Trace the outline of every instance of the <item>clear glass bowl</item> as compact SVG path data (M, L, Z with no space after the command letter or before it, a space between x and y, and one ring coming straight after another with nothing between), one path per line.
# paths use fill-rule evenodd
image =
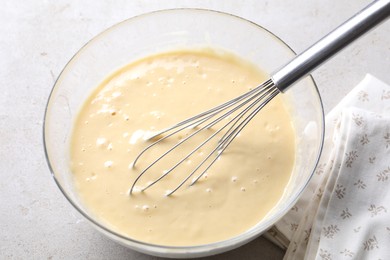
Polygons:
M292 207L312 175L321 152L324 132L324 118L321 100L313 79L309 77L297 84L282 95L288 102L293 118L293 122L297 136L297 155L292 179L284 197L268 216L251 229L236 237L223 241L205 245L184 247L173 247L144 243L115 233L96 219L81 202L73 185L71 171L69 165L69 142L73 122L83 102L105 77L117 69L137 59L154 53L183 48L212 47L229 51L255 64L264 71L271 73L295 56L294 52L275 35L258 25L239 17L215 11L194 9L174 9L154 12L132 18L118 24L101 33L85 45L68 63L55 83L46 107L44 126L44 142L47 161L55 181L62 192L71 204L100 231L112 239L135 250L157 256L184 258L212 255L233 249L250 241L266 231Z

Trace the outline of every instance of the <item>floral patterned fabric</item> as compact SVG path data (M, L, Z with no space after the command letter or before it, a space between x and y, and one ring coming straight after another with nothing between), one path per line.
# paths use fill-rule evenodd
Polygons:
M299 201L283 219L276 224L272 232L272 237L282 243L286 240L290 241L284 260L297 259L390 259L390 87L372 76L368 74L326 117L326 133L323 153L314 175L307 188ZM285 238L281 241L278 237Z

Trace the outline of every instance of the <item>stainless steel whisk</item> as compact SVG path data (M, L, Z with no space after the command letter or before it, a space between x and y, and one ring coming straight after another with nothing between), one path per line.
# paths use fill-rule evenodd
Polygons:
M155 184L170 173L212 139L219 135L222 135L215 146L184 180L177 185L173 190L167 192L167 196L171 195L181 187L197 172L201 169L201 173L191 181L190 186L197 182L208 170L241 131L262 108L278 94L285 91L291 86L316 68L343 48L390 16L390 0L379 0L372 3L310 47L305 51L297 56L283 67L271 75L270 79L248 92L216 107L180 122L149 137L150 140L160 136L162 137L148 146L137 156L133 163L133 168L141 157L145 153L156 145L190 127L195 129L193 132L173 146L165 152L145 168L141 172L136 178L129 191L130 196L132 194L136 185L143 175L149 171L158 162L185 142L196 135L200 132L210 128L219 123L226 118L231 117L218 129L159 177L140 190L143 191Z

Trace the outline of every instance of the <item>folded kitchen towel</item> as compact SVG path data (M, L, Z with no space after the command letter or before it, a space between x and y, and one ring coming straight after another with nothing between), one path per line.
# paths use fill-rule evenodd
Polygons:
M284 260L298 259L390 259L390 87L371 75L367 75L326 117L326 130L324 148L321 158L312 179L297 203L284 218L279 221L268 235L281 245L288 246Z

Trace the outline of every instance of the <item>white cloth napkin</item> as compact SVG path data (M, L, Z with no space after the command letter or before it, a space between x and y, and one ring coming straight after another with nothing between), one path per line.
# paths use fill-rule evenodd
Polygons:
M315 173L308 186L297 203L286 216L277 223L270 233L274 241L285 246L289 243L284 260L297 259L390 259L390 87L372 76L368 75L326 116L326 132L323 152Z

